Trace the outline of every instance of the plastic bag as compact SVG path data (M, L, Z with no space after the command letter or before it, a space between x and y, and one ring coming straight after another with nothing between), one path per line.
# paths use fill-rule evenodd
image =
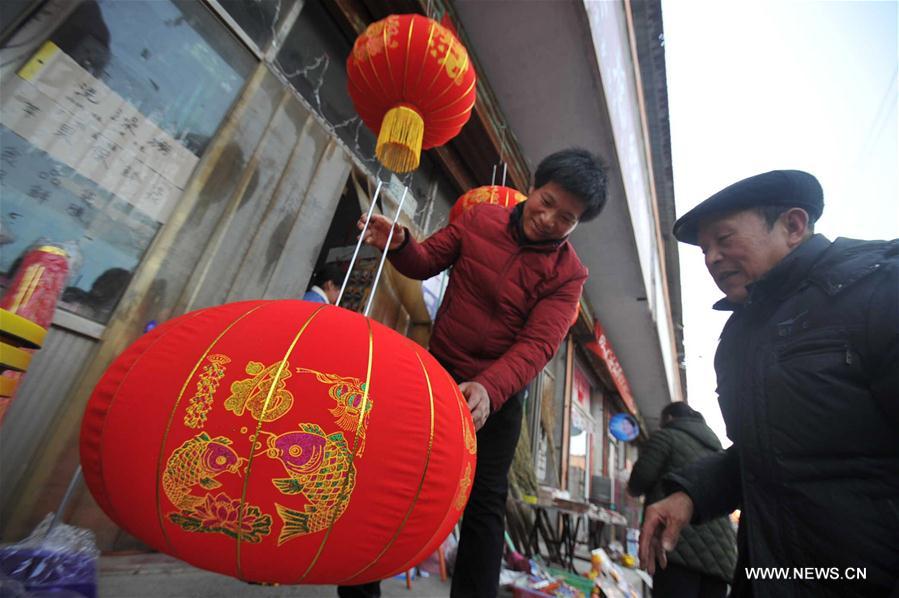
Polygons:
M440 574L439 553L435 551L417 566L421 572L436 575ZM456 538L451 533L444 541L441 545L444 551L444 556L447 573L450 574L451 568L449 552L452 550L453 554L453 563L455 558L455 551L457 544Z
M53 518L51 512L28 537L17 543L0 547L0 587L3 595L35 597L42 596L95 598L97 594L97 560L100 554L92 531L58 523L47 533ZM18 583L23 586L25 593L21 593Z

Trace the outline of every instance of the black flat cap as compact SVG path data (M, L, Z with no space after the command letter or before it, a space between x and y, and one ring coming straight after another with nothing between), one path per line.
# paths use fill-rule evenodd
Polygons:
M746 178L733 184L716 193L686 213L675 222L673 229L674 236L681 242L698 245L697 230L701 220L711 215L720 214L757 207L769 206L800 207L808 212L811 222L817 221L823 210L823 190L817 179L811 174L797 170L776 170Z

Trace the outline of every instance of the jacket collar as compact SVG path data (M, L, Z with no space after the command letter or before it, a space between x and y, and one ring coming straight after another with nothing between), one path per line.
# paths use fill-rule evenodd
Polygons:
M800 283L806 279L811 269L831 245L831 241L822 235L815 234L804 242L773 267L767 274L757 281L747 285L748 295L747 301L743 304L734 303L725 298L720 300L713 305L713 309L721 311L738 311L742 306L763 301L771 297L785 296L797 288Z
M308 291L311 292L321 297L324 303L330 303L330 302L326 294L322 288L316 285L311 286Z
M522 220L524 205L525 202L521 202L511 210L509 220L509 227L510 233L519 246L548 252L559 248L569 240L567 236L561 239L542 241L531 241L524 235Z

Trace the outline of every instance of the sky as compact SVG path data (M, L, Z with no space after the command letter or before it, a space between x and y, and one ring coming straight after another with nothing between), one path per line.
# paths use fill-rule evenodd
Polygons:
M721 188L748 176L776 169L801 169L816 175L824 188L825 210L814 230L832 239L839 236L864 239L899 238L899 159L897 155L897 18L897 1L737 1L662 0L676 208L678 217ZM717 403L713 360L719 334L728 314L712 311L711 304L722 296L705 269L699 248L680 244L680 256L688 399L692 406L701 411L724 444L729 445Z

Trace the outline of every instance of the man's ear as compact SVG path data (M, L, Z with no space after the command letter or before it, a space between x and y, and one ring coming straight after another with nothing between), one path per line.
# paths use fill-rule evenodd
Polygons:
M789 209L781 215L781 220L787 232L787 241L788 245L791 249L800 244L809 236L809 214L802 208L795 207Z

